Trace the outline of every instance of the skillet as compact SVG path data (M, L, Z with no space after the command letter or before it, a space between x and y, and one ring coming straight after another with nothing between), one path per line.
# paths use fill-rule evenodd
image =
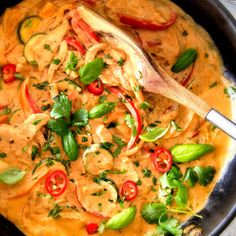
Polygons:
M173 2L180 6L182 9L193 17L195 21L205 28L211 36L216 44L224 60L224 72L228 78L236 82L236 35L236 21L224 7L221 3L215 0L173 0ZM217 236L224 230L236 215L236 182L234 178L236 174L236 160L235 158L227 163L222 176L209 198L208 202L204 209L200 213L204 217L201 219L192 217L185 225L192 224L200 225L203 229L204 235ZM11 235L18 236L24 236L12 223L0 216L0 236L7 236ZM4 0L0 2L0 15L4 12L7 7L13 6L19 2L19 0Z

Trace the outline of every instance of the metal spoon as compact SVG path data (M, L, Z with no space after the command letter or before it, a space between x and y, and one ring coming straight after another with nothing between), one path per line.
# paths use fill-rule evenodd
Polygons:
M236 140L236 124L211 107L199 97L194 94L181 85L172 78L166 73L164 69L154 63L152 59L133 39L120 29L109 22L99 15L93 11L83 6L79 6L78 10L82 18L96 31L102 33L104 37L117 43L119 47L123 48L130 57L135 63L133 63L136 74L141 73L142 77L139 81L146 91L160 94L177 102L187 107L196 113L203 118L207 120L215 125L231 137Z

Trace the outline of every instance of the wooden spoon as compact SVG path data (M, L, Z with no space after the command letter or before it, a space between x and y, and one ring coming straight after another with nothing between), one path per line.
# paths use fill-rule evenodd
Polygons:
M83 6L79 6L78 10L82 18L96 31L102 34L107 40L111 40L123 48L133 62L134 70L136 73L136 77L141 85L143 86L146 91L160 94L177 102L189 108L203 118L211 122L231 137L236 140L236 124L231 121L210 106L199 97L194 94L181 85L166 73L165 70L155 63L153 61L151 57L128 35L120 29L109 22L93 11Z

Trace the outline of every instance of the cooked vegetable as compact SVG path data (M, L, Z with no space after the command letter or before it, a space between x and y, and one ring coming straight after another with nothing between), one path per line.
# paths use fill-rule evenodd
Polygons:
M36 45L44 39L46 34L44 33L39 33L32 35L30 39L26 42L24 49L24 56L29 64L34 65L32 66L36 66L38 65L35 59L37 58L35 58L35 54L33 50L33 49L35 46Z
M166 233L170 233L175 236L182 236L182 233L183 231L180 224L178 223L177 219L173 218L171 218L161 217L158 222L160 227L161 227L161 229L164 234Z
M19 183L24 177L26 173L26 172L17 168L13 168L6 170L0 173L0 182L4 184L11 185L13 185Z
M137 142L142 131L142 120L139 112L132 100L128 98L127 99L123 93L123 91L118 88L114 87L109 87L108 90L112 93L116 95L120 98L122 99L122 101L127 108L130 112L132 116L135 121L136 133L137 134L133 135L133 131L129 141L127 147L128 150L133 148L136 142Z
M74 52L70 52L69 59L68 61L65 69L67 70L76 71L76 69L79 59L75 54Z
M72 105L71 101L69 101L67 96L63 94L60 94L59 96L55 98L55 103L53 105L51 112L50 111L50 116L55 119L58 119L63 117L67 118L71 117L70 116Z
M102 103L96 106L90 110L88 114L89 114L89 118L92 119L100 118L100 117L104 116L104 115L109 113L114 109L116 104L113 102L106 102Z
M64 80L61 80L57 82L57 86L60 91L71 91L79 93L81 92L81 87L75 82L69 79L65 78Z
M147 133L142 134L141 136L140 134L140 139L146 142L154 142L158 139L164 136L167 132L169 128L164 128L157 127L153 128L149 128Z
M169 20L165 23L161 24L156 22L154 22L147 20L136 18L132 16L125 15L119 14L119 16L118 16L121 23L131 26L133 28L143 29L148 30L164 30L168 28L174 24L176 20L177 16L175 12L171 12L171 16Z
M79 52L80 52L81 55L84 55L86 51L85 50L83 46L80 42L75 39L71 37L66 37L65 39L68 45L73 47Z
M79 14L74 14L73 18L74 17L76 21L76 23L74 26L72 23L72 27L75 26L73 27L78 27L85 33L87 37L92 43L96 43L100 42L100 39L99 38L90 26L82 19L81 18Z
M142 207L141 214L145 221L150 224L157 224L159 220L159 219L166 211L166 206L162 203L145 203Z
M103 148L98 144L93 144L87 149L86 149L83 155L83 163L85 168L87 172L93 175L98 175L103 171L107 170L111 170L113 167L113 158L110 152L107 150Z
M104 62L102 58L96 58L96 59L92 61L80 68L79 73L80 74L80 78L81 82L82 82L87 85L90 84L96 80L101 73L103 69L105 66Z
M189 162L193 160L195 160L206 154L211 152L214 151L215 148L211 145L207 144L179 144L181 145L177 145L171 148L171 153L173 156L173 161L176 163L182 163Z
M90 223L86 225L86 230L89 235L97 233L98 231L99 226L95 223Z
M21 43L24 44L32 37L32 35L36 33L38 29L40 24L41 24L42 20L40 17L35 15L36 16L30 16L23 19L19 24L17 30L18 36Z
M197 53L196 49L192 48L189 48L182 52L177 59L177 60L173 66L171 68L172 72L177 73L185 69L195 62L197 58Z
M184 181L188 181L187 182L190 187L194 187L197 182L199 182L200 185L207 186L213 179L216 171L215 168L214 168L210 166L204 167L198 166L196 166L192 168L187 168L184 178Z
M6 83L10 83L16 80L15 74L16 72L16 65L12 64L6 64L8 65L4 65L2 68L2 78L4 82L4 83L8 84Z
M155 152L151 154L152 161L154 165L156 170L162 173L168 172L171 169L172 165L172 156L169 150L168 150L164 148L159 147L157 148L156 148Z
M47 125L47 127L56 133L60 136L63 136L67 134L68 130L68 128L66 122L61 118L60 118L56 120L51 119L51 121L50 119Z
M24 112L32 112L36 114L36 113L40 113L41 111L36 102L32 97L29 92L28 85L29 87L29 78L28 78L22 82L20 89L20 100L21 106Z
M97 96L101 95L103 92L104 91L102 82L99 80L95 80L95 81L88 85L87 88L89 92Z
M51 173L51 174L47 176L45 184L47 190L50 195L54 196L58 196L62 194L66 189L68 180L67 179L66 175L63 171L59 170L56 170Z
M130 201L135 199L136 198L138 194L138 190L137 185L136 183L130 180L126 180L128 181L124 182L121 188L120 193L123 199L124 198L126 199L124 200Z
M0 158L4 158L7 157L7 154L3 152L0 153Z
M117 230L124 228L130 224L134 220L136 213L136 209L135 205L124 210L120 213L112 217L106 224L106 228L110 229Z
M62 136L62 140L63 148L66 154L71 161L73 161L77 160L78 156L78 152L79 150L78 145L76 141L74 136L71 131L68 131L66 135Z

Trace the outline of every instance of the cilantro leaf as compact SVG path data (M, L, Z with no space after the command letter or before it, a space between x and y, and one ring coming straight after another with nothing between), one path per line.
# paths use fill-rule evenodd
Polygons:
M60 136L63 136L67 134L68 130L68 128L66 123L61 117L60 119L54 120L55 119L50 119L47 124L47 127L56 133Z
M62 210L61 206L56 203L54 206L54 208L49 211L48 217L56 218L60 217L60 213Z
M184 182L185 180L190 187L194 187L198 181L198 177L196 173L193 169L194 168L187 168L184 178Z
M171 218L161 217L159 220L159 225L161 229L169 233L170 233L175 236L181 236L182 234L182 230L181 226L175 218Z
M78 156L78 151L79 151L77 143L74 136L73 135L71 131L68 131L66 135L62 136L62 140L63 148L66 154L71 161L77 160Z
M127 114L124 119L126 123L126 124L131 130L133 128L134 124L135 124L134 119L130 114Z
M76 111L74 115L73 125L82 127L88 124L88 111L84 109L79 109L81 110Z
M160 217L164 214L166 214L167 209L165 205L166 204L160 203L146 203L142 206L141 213L141 214L145 221L150 224L157 224L159 220Z
M81 82L82 82L87 85L91 83L96 80L101 73L105 65L103 59L101 58L96 58L96 59L87 64L80 68L79 73L80 74L80 78Z
M187 168L184 178L184 181L186 181L190 187L194 187L197 182L199 182L200 185L207 186L213 179L216 171L213 167L209 166L206 167L196 166L193 168Z
M59 119L60 118L65 117L69 119L70 117L70 115L72 104L71 100L70 102L67 96L63 94L60 94L57 98L56 96L55 103L53 105L52 109L50 113L50 116L55 119Z
M213 179L216 171L213 167L209 166L205 167L197 166L196 165L193 169L196 173L198 176L199 184L205 186L207 186Z
M181 183L182 184L179 184L176 195L175 196L175 201L179 207L185 207L187 203L188 197L188 192L186 187Z
M72 53L71 51L69 58L69 60L66 67L66 71L68 69L72 71L75 71L76 69L76 67L78 63L78 58L73 51Z

